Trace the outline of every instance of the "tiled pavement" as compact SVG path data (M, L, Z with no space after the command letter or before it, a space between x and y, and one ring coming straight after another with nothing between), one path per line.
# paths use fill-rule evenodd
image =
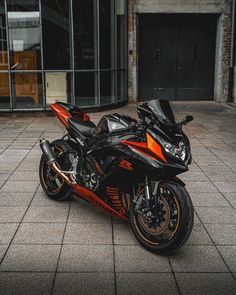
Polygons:
M195 223L193 232L187 244L175 255L168 257L157 256L143 249L136 241L128 225L75 198L69 203L56 203L47 198L39 185L38 174L38 164L41 153L38 144L38 139L43 136L51 140L60 137L64 132L62 126L54 117L43 114L0 115L0 294L6 295L11 294L135 294L236 294L236 108L212 103L190 104L174 104L178 120L187 114L192 114L196 120L185 128L191 140L194 161L189 172L182 176L187 185L195 207ZM119 110L130 115L135 114L135 105L130 105ZM92 117L96 122L102 113L94 113Z

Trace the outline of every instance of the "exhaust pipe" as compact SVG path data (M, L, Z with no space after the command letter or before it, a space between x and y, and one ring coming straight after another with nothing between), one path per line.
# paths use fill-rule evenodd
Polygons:
M68 176L63 173L56 159L56 157L52 150L48 141L43 138L41 138L40 141L40 147L43 153L47 163L55 173L63 179L64 179L67 184L72 185L73 183L69 178Z

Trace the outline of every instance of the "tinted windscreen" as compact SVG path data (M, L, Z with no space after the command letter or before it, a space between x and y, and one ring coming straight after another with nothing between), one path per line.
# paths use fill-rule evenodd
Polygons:
M170 105L169 101L165 100L152 100L147 103L148 107L152 110L153 113L157 118L159 120L163 123L167 123L176 124L175 121L175 119Z

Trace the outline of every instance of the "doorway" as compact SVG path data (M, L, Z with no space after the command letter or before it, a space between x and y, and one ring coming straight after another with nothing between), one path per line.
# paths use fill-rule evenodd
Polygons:
M155 98L162 98L170 100L212 100L214 95L214 80L215 58L216 32L217 15L203 14L140 14L138 20L138 64L139 84L138 88L139 94L139 100L149 100Z

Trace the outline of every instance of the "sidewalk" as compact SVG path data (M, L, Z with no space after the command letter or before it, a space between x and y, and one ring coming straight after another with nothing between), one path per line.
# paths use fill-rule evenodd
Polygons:
M178 253L169 257L161 257L147 251L138 244L127 224L120 221L78 199L74 199L69 203L59 203L49 200L43 192L39 184L38 173L38 165L41 154L38 143L41 136L51 140L58 138L64 133L63 127L56 118L42 113L0 115L0 294L6 295L11 294L23 295L32 294L104 294L108 295L113 294L169 294L198 294L217 295L236 294L236 108L224 104L206 103L190 103L186 104L176 103L174 109L178 121L189 113L196 119L184 129L190 138L194 160L189 172L181 176L192 198L195 210L195 225L189 241ZM120 112L133 116L136 112L135 105L129 105L109 112ZM96 122L101 118L102 113L95 113L90 116Z

